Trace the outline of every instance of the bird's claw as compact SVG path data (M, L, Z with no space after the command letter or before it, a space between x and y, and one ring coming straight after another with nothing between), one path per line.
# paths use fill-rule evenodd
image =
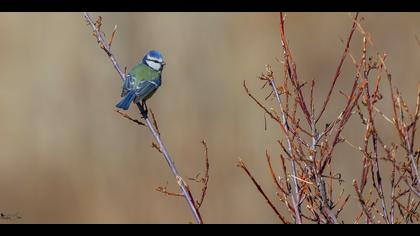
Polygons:
M145 102L142 102L138 104L138 106L140 110L141 114L143 117L144 118L146 119L148 116L148 108Z

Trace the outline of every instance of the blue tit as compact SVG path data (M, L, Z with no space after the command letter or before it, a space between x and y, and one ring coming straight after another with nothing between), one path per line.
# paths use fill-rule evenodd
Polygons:
M133 102L137 104L145 104L145 101L151 97L161 85L162 83L161 77L162 71L166 63L164 61L160 51L152 50L147 53L139 63L131 69L125 77L122 87L121 100L115 107L125 110L129 110L128 109Z

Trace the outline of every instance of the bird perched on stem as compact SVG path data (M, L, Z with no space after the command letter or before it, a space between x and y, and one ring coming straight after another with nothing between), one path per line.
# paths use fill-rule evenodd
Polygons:
M128 109L133 102L137 104L141 111L143 116L147 116L147 109L146 100L150 98L156 91L161 85L161 76L163 68L166 65L160 52L155 50L149 51L137 65L133 67L125 77L122 87L121 100L115 107L125 110L129 110Z

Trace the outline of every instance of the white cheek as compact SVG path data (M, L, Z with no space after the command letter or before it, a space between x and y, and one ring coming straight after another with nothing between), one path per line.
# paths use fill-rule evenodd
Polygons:
M159 71L161 68L161 64L151 61L147 61L147 64L153 69L157 71Z

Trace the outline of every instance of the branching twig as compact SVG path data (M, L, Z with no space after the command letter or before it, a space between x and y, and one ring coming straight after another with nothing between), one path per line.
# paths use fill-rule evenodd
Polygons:
M188 187L188 186L179 174L172 159L169 154L161 139L159 134L147 116L142 106L138 103L138 107L140 112L145 120L147 126L154 137L159 146L159 150L161 151L171 170L176 179L179 186L183 195L187 202L193 214L195 221L200 224L202 223L202 219L200 214L196 206L192 195ZM114 67L124 82L125 76L113 55L110 49L110 43L106 42L106 40L102 31L100 31L101 19L103 18L99 18L98 22L94 23L89 13L85 12L84 16L94 33L94 35L98 42L101 48L106 52L112 63Z
M123 117L141 126L145 126L145 123L142 122L129 116L128 114L116 109L114 111L121 115Z
M164 194L168 196L171 196L184 197L183 193L177 193L169 192L167 189L168 182L167 184L166 182L165 186L160 186L155 189L155 190Z
M420 148L416 147L414 142L418 120L420 119L420 86L418 91L415 112L411 113L406 102L397 89L393 89L390 72L385 64L386 53L377 53L376 57L368 55L367 46L375 47L369 32L364 29L358 20L359 14L352 16L352 27L346 42L344 42L344 50L333 75L331 84L321 105L320 113L315 113L316 94L314 94L315 80L310 83L308 104L304 98L303 86L307 83L299 79L295 63L285 33L285 15L280 12L280 33L283 52L283 61L278 61L283 65L284 81L278 86L270 66L266 70L259 78L264 84L261 89L269 89L268 95L263 101L256 98L249 90L244 82L245 91L252 100L279 125L284 135L282 141L278 140L282 151L281 157L282 179L275 173L267 149L266 154L268 169L277 190L277 196L295 219L295 223L300 223L302 218L317 223L339 223L338 216L350 198L350 194L344 195L344 188L337 198L333 196L334 178L340 184L344 181L339 173L333 174L333 153L338 144L345 142L362 155L362 170L360 184L354 181L353 185L362 208L361 214L356 218L356 223L365 214L367 223L379 223L378 215L381 215L386 223L413 222L417 220L415 212L420 205L414 196L419 196L420 189L418 171ZM325 113L347 56L350 57L356 70L353 79L353 85L348 96L340 89L346 100L342 109L337 117L325 125L320 131L317 124ZM358 115L365 131L362 145L355 145L341 135L353 113ZM375 117L377 113L389 124L396 128L401 144L386 145L378 133ZM384 71L387 76L391 90L391 94L394 117L386 116L375 104L382 101L381 84ZM381 161L392 164L390 200L389 207L382 180L388 177L382 173ZM349 47L355 32L360 32L363 40L361 57L356 60ZM403 160L395 159L398 145L407 152ZM264 193L245 167L246 171L260 192L271 205ZM264 103L274 101L278 104L277 111ZM395 206L400 212L403 220L396 219ZM300 205L305 205L310 214L300 211ZM285 160L291 161L291 168L286 169ZM365 188L369 187L369 195L363 197ZM400 189L403 182L407 183L408 189ZM300 123L300 119L308 121L303 127ZM381 148L385 151L385 156L380 152ZM406 200L405 205L399 204ZM327 167L329 173L324 173Z
M353 185L355 189L356 193L358 197L358 200L362 208L362 209L366 216L368 220L368 224L369 222L371 223L373 222L373 218L365 200L364 200L362 195L359 189L356 181L354 179L353 181Z
M272 72L270 67L268 65L267 67L268 77L270 84L271 84L273 93L274 93L276 98L279 105L281 117L281 123L282 127L286 133L287 147L290 154L292 152L292 148L290 139L288 134L290 131L288 122L283 107L273 76L273 72ZM299 185L295 177L292 180L292 200L295 211L295 220L297 224L301 224L302 223L300 206L299 207L300 198L299 194L300 190ZM291 168L292 174L293 176L297 176L296 164L294 160L292 160L291 163Z
M92 29L93 30L93 34L97 40L101 48L102 49L106 52L114 67L120 76L121 80L124 81L125 79L125 75L122 71L114 56L111 52L110 45L110 43L106 42L105 36L103 32L99 30L101 23L102 25L102 17L98 18L98 22L94 23L89 13L85 12L84 11L84 16L86 20Z

